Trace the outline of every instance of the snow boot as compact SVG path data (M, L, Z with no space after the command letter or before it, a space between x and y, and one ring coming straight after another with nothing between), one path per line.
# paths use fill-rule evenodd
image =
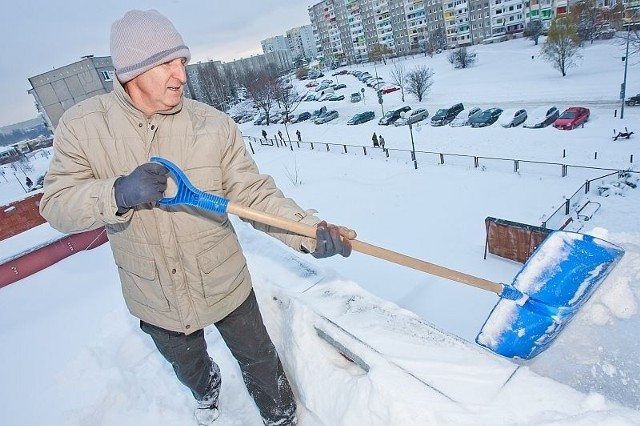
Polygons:
M215 420L219 417L220 413L216 405L216 404L207 405L199 402L195 410L194 416L199 426L209 426L214 424Z

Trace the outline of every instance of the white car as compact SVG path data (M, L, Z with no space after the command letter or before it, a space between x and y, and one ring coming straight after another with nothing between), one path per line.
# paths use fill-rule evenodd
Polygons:
M470 119L478 114L482 113L482 109L477 106L469 110L469 114L460 114L448 124L453 127L457 127L466 126L470 124Z
M393 123L395 126L399 126L411 124L414 124L427 118L428 118L429 114L428 110L424 108L420 108L413 110L409 111L402 117Z

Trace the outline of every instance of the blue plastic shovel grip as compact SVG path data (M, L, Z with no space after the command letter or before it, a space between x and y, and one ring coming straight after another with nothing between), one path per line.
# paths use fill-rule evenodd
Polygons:
M177 186L177 193L172 197L164 197L159 200L159 205L170 206L184 204L209 210L218 213L226 213L229 200L223 197L217 195L206 193L194 187L179 167L168 160L161 157L151 157L150 161L160 163L168 169L176 182Z

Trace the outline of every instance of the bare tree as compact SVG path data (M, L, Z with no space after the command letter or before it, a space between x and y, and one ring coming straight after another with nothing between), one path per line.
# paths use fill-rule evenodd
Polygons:
M198 64L197 71L197 78L200 83L197 87L190 86L194 99L201 101L218 109L225 111L230 107L228 102L232 97L234 89L234 83L229 79L217 68L213 62Z
M386 65L386 57L393 54L393 50L387 46L383 44L378 43L373 45L370 50L368 54L369 60L371 62L376 62L382 60Z
M571 6L571 14L575 17L576 27L578 35L582 41L589 41L592 43L597 36L600 23L600 10L597 6L595 0L580 0Z
M407 93L415 96L420 103L428 93L433 83L433 78L434 72L428 67L424 65L419 65L407 74L407 81L406 86Z
M535 46L537 46L539 42L539 38L543 33L543 25L541 20L537 19L536 20L532 20L528 22L526 26L524 31L523 36L533 41Z
M303 98L287 80L283 79L279 79L277 83L275 95L275 99L282 109L285 116L285 120L284 123L288 141L292 140L288 131L289 117L298 107L302 101Z
M566 75L568 69L577 65L577 61L581 58L580 47L581 49L581 40L577 33L576 27L570 15L559 17L552 19L547 38L541 50L542 56L558 70L561 72L563 77Z
M406 69L403 63L395 62L393 66L390 71L391 79L393 83L400 87L401 93L401 97L403 103L405 100L405 86L407 83L407 76Z
M309 68L304 66L300 66L302 67L298 67L295 72L296 78L302 80L307 78L309 73Z
M450 52L448 56L448 61L453 64L455 69L462 69L467 68L473 65L476 61L476 53L471 51L465 47L461 47L457 49Z
M271 66L258 71L251 71L241 76L241 81L253 103L256 108L264 113L266 118L266 124L270 125L270 113L277 96L278 84L278 77L276 68Z
M430 32L428 38L426 45L426 50L430 57L434 53L440 50L444 50L446 48L447 44L446 32L444 28L440 28Z

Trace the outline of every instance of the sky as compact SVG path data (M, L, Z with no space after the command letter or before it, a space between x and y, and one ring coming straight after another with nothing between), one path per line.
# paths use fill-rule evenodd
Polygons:
M157 9L172 21L191 50L193 61L219 60L228 61L262 53L260 41L278 35L284 35L288 29L310 24L307 8L315 2L292 2L284 0L272 0L261 2L242 0L230 2L196 0L128 1L118 0L107 2L86 2L75 0L61 2L35 1L9 1L3 5L3 23L0 27L2 67L2 100L0 104L0 126L5 126L37 117L33 96L26 94L30 87L28 78L77 61L84 55L109 56L109 37L111 24L132 9Z
M285 365L299 403L300 426L419 425L640 425L639 303L640 299L640 193L630 185L598 179L573 208L589 203L599 208L581 219L573 209L570 229L602 238L626 249L626 254L553 345L531 362L513 362L472 343L499 298L493 294L355 252L348 260L338 257L320 260L298 254L233 217L250 268L265 321ZM443 55L403 60L408 69L424 63L435 70L433 91L424 103L409 97L403 104L398 91L384 96L384 109L405 104L434 110L462 101L467 112L473 105L527 108L588 105L592 116L585 126L568 132L554 129L434 127L424 124L412 128L377 125L382 110L367 87L364 102L353 104L346 100L333 103L341 117L326 124L270 125L268 135L300 129L304 141L313 141L315 150L280 148L251 143L259 169L272 175L285 194L329 221L356 229L359 240L496 282L511 283L523 265L490 254L484 260L485 218L489 216L538 226L586 181L604 175L603 169L638 168L638 135L613 142L614 129L635 131L640 120L640 108L627 108L621 121L619 105L609 93L621 74L617 63L609 61L618 47L601 41L585 49L582 65L563 78L545 62L530 59L538 49L525 39L476 48L479 62L468 70L453 71ZM12 424L91 425L191 425L192 400L125 308L108 244L70 257L34 275L0 289L0 374L7 385L0 387L4 419ZM206 332L210 353L221 364L223 379L220 426L260 424L235 364L213 327ZM1 258L17 255L60 234L45 224L0 243ZM1 203L24 196L18 181L25 175L5 167L6 180L0 179ZM357 126L345 125L354 112L375 110L376 120ZM372 131L385 135L390 156L370 147ZM362 84L352 76L338 76L347 93L360 90ZM32 178L46 170L48 159L39 153L33 159ZM359 66L388 79L392 62L386 66ZM245 137L259 137L264 126L240 125ZM417 151L418 169L408 160L412 133ZM302 103L297 111L318 109L320 102ZM495 75L507 60L516 72ZM519 173L513 173L513 159L521 160ZM560 177L561 164L569 165L567 177ZM628 181L637 186L640 177L635 173ZM477 169L469 156L480 156ZM349 144L347 155L340 144ZM438 164L442 152L446 163Z

